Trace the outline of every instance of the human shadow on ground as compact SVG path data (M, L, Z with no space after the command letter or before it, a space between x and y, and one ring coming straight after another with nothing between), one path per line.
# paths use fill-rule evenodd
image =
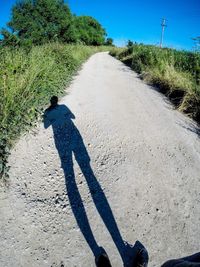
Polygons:
M53 130L55 144L61 161L61 166L64 172L65 178L66 189L70 204L77 223L84 237L96 258L101 252L101 248L99 247L91 229L84 205L75 180L75 175L73 165L73 154L85 178L94 203L120 254L125 267L128 266L128 262L130 259L130 255L132 252L132 247L127 244L123 240L114 217L111 208L101 187L95 176L90 164L90 158L83 141L83 139L79 131L72 120L76 118L66 105L58 104L58 98L54 95L51 99L51 105L44 113L44 127L47 128L51 125Z

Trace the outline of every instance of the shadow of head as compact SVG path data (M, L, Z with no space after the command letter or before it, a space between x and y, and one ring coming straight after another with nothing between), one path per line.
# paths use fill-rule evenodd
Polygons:
M55 130L63 126L67 127L66 126L66 123L71 121L71 119L75 119L75 116L67 106L63 104L58 104L58 97L56 96L52 96L50 100L50 105L45 111L43 115L43 121L45 130L46 129L50 126L52 126L55 134Z
M58 97L56 96L52 96L50 100L51 105L49 106L53 108L54 107L58 104Z

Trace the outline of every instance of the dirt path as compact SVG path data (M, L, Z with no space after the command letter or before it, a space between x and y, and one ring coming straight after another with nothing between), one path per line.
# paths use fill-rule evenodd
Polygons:
M106 250L114 267L122 266L122 261L118 251L123 255L122 239L132 244L138 239L146 246L150 255L150 266L157 266L167 259L193 253L199 250L200 230L200 139L193 131L192 122L170 106L162 95L143 83L134 72L106 53L98 53L90 58L67 91L71 92L59 102L64 110L68 107L74 115L76 119L68 118L68 123L73 131L72 149L66 140L61 146L50 125L46 130L42 124L32 133L20 139L10 157L10 189L0 188L0 267L51 267L84 267L95 266L93 252L97 251L97 244ZM69 154L73 151L76 158L73 158L74 164L62 156L62 148L68 147ZM76 183L73 175L74 168ZM88 156L90 157L90 168Z

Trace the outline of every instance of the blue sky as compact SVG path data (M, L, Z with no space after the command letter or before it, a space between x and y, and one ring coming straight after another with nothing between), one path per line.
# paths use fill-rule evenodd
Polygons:
M109 37L112 37L117 45L124 45L128 39L149 44L159 44L161 31L161 21L164 16L166 18L167 26L165 29L164 45L172 48L192 50L193 44L192 37L200 36L200 0L170 0L166 1L154 0L108 0L66 0L74 14L81 15L89 15L95 17L103 26L106 30ZM0 18L0 27L3 27L9 19L11 6L15 3L15 0L0 0L1 17Z

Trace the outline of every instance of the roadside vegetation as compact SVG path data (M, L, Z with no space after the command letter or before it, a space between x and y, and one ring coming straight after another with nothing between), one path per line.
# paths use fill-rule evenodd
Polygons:
M8 166L7 162L11 147L22 133L31 128L37 121L52 95L56 95L61 96L75 73L86 59L95 52L108 50L112 45L112 38L106 38L106 34L105 30L98 21L89 16L76 16L72 14L67 4L60 0L22 0L16 2L12 9L10 21L7 23L7 27L0 30L3 37L0 41L0 119L0 178L6 178L8 175Z
M68 85L71 80L73 75L84 61L92 54L106 49L106 47L92 47L80 45L68 45L55 43L32 47L30 52L23 48L14 49L6 47L0 49L0 100L1 98L0 107L0 161L0 171L1 177L6 175L8 172L7 160L11 146L21 133L29 129L36 121L42 112L45 105L48 104L49 100L52 95L62 95L66 86Z
M150 84L159 88L161 92L165 94L179 110L187 114L198 122L200 122L200 52L194 52L178 51L174 49L164 48L160 48L149 45L135 44L129 41L126 48L113 48L110 54L125 63L138 73L139 73L141 77Z

